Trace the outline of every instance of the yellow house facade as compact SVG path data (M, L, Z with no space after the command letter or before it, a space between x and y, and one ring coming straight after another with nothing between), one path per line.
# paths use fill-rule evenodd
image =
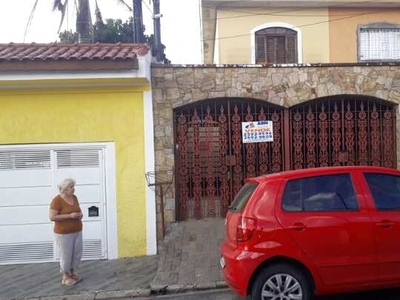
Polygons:
M203 57L206 64L268 64L327 63L352 63L364 61L391 60L399 60L399 56L394 53L399 51L400 22L397 17L400 12L400 1L385 1L385 3L377 3L369 1L291 1L248 1L202 0L202 9ZM391 40L391 46L382 46L386 40ZM379 56L379 52L387 52L387 55ZM381 45L376 49L376 44Z
M66 176L76 179L76 191L83 213L84 259L108 259L157 254L155 195L146 182L145 174L153 170L154 160L152 102L150 77L151 51L143 45L18 45L0 45L0 104L2 115L0 122L0 198L5 199L0 206L0 245L4 248L14 249L12 254L0 258L2 264L50 261L58 258L52 239L52 225L48 218L48 205L57 192L56 184Z

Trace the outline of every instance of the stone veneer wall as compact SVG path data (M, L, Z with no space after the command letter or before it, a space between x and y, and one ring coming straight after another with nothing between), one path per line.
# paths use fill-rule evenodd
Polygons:
M398 104L400 103L400 64L319 65L283 67L239 66L177 66L152 65L152 82L154 117L155 145L155 170L171 174L174 170L174 140L173 109L185 105L208 99L226 97L235 97L252 98L265 101L287 107L321 97L345 94L352 94L374 96ZM165 218L166 224L175 221L175 196L174 185L173 183L165 197ZM400 166L400 134L397 134L397 165ZM400 117L397 115L397 132L400 128ZM160 220L159 209L158 205L158 220Z

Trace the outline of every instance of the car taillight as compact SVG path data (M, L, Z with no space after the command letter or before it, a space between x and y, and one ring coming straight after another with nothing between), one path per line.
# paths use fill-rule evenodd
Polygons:
M256 220L251 218L241 217L238 220L237 231L236 240L239 242L243 242L247 241L251 238L254 233L256 229Z

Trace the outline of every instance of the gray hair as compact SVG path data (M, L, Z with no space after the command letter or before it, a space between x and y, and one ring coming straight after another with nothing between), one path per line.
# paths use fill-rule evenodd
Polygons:
M67 179L63 179L58 185L58 188L61 194L71 183L74 185L76 184L76 181L75 180L70 178L65 178Z

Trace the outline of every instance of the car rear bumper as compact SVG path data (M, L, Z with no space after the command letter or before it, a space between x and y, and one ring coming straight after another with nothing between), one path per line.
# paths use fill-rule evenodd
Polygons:
M252 274L258 264L258 260L251 258L251 252L246 251L239 249L235 249L224 242L221 246L221 258L220 262L223 274L228 285L238 294L242 296L246 296L249 282ZM255 255L256 257L259 255Z

